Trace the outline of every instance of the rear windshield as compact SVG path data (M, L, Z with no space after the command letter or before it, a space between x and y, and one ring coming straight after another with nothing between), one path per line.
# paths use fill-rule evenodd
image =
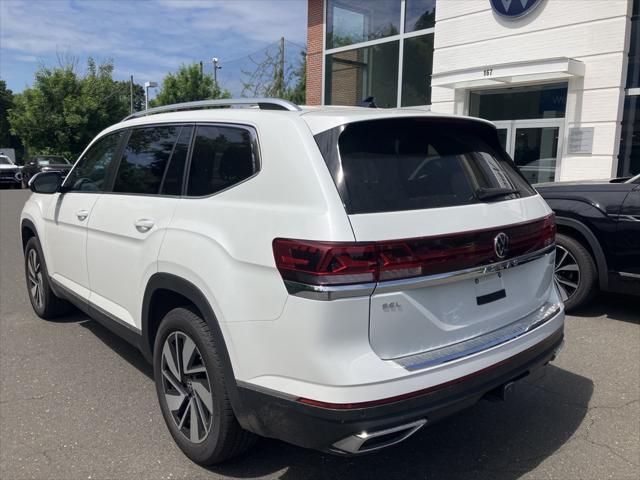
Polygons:
M424 209L501 201L534 195L535 191L516 169L500 145L494 128L479 122L455 119L405 118L363 121L346 125L316 135L316 141L321 150L348 213L355 214Z

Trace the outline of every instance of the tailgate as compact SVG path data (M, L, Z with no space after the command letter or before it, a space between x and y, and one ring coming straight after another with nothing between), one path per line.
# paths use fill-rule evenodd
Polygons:
M346 209L357 242L374 242L379 266L376 286L370 302L370 344L382 359L393 359L442 348L491 334L532 315L546 304L552 291L555 225L550 209L516 169L498 142L495 128L482 122L465 119L418 117L362 121L320 134L316 138Z

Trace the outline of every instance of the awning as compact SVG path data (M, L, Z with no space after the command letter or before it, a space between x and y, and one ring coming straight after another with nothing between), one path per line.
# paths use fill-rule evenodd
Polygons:
M567 57L550 59L510 63L492 66L487 66L433 74L431 86L435 86L455 89L460 88L470 88L501 85L508 86L521 83L560 79L579 76L584 76L585 67L582 62Z

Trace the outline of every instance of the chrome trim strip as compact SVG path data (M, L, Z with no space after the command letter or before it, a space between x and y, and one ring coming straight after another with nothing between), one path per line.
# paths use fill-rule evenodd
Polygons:
M624 277L631 278L640 279L640 274L638 274L627 272L618 272L619 276Z
M414 371L442 364L477 353L507 342L523 335L543 325L555 317L562 309L562 303L547 302L531 313L512 323L488 333L448 346L400 358L392 361L409 371Z
M415 433L427 423L427 419L421 419L407 424L389 428L369 433L364 432L347 437L333 444L332 447L342 453L357 454L375 451L397 444L405 440ZM387 442L382 443L373 447L367 448L362 448L363 444L367 441L371 439L403 431L405 432L399 437Z
M609 214L609 216L619 221L623 221L640 222L640 215L636 215L616 214Z
M440 285L467 279L472 279L488 275L536 260L555 251L555 243L541 250L503 261L483 266L439 274L398 280L392 280L379 282L376 287L374 294L379 294L427 287L429 286Z
M316 300L327 301L354 297L367 296L380 293L387 293L450 283L467 279L472 279L488 275L538 259L555 251L555 243L540 250L507 260L491 264L452 272L398 280L391 280L361 284L337 286L317 286L286 280L285 285L289 294L303 298Z
M327 301L335 300L344 298L370 296L376 288L376 282L352 285L336 286L325 286L311 285L288 280L283 281L289 294L299 297L309 299Z

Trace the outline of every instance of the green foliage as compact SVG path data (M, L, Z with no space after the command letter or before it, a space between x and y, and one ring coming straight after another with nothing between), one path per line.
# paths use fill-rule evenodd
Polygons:
M295 85L288 87L285 92L283 98L291 101L297 104L306 104L306 92L307 56L306 51L300 51L301 59L298 68L293 71L290 76L290 84L295 78Z
M110 61L97 65L93 59L89 58L85 75L81 76L76 72L76 61L69 61L54 68L42 67L36 72L34 85L15 97L14 107L8 112L12 132L20 137L31 154L44 152L64 155L73 160L101 130L119 121L130 112L129 101L128 82L117 82L112 79L113 65Z
M14 148L17 162L22 164L22 158L24 154L24 148L19 138L11 132L8 113L14 106L14 101L15 97L12 91L6 87L6 83L4 80L0 80L0 147Z
M163 80L161 89L156 97L150 104L156 106L193 101L223 98L230 98L231 94L226 90L221 90L219 86L215 84L214 79L212 75L203 73L198 63L193 63L189 65L183 64L175 74L168 73Z

